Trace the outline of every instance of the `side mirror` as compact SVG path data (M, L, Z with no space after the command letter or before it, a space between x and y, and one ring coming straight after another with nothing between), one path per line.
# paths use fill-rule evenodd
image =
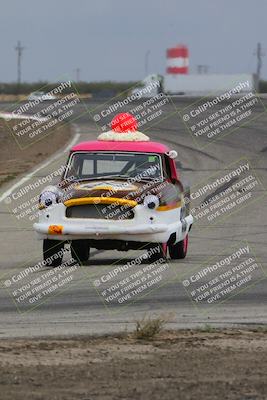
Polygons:
M178 154L175 150L171 150L165 154L170 158L173 159L177 158Z

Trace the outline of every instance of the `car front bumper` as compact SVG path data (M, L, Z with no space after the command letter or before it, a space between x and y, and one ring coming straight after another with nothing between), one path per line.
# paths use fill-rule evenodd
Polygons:
M188 232L193 222L192 214L188 216L182 221L179 220L178 209L161 212L154 210L150 210L141 205L134 207L135 217L130 220L117 220L97 219L75 218L65 218L65 212L66 208L63 204L59 204L53 207L49 208L42 211L39 222L34 224L34 229L37 233L39 239L67 240L88 239L102 240L110 239L127 241L150 242L160 243L167 242L172 233L176 233L176 241L182 240Z

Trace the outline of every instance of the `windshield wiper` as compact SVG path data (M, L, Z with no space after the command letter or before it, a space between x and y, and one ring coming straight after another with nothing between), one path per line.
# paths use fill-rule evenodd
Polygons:
M117 174L119 175L108 175L95 177L81 178L76 180L79 181L83 181L92 180L107 179L116 178L120 177L118 178L124 178L126 179L131 178L127 175L121 175Z
M132 181L130 180L137 181L143 181L158 180L159 178L146 177L142 177L137 175L133 176L121 174L118 174L114 175L104 176L103 179L106 178L110 179L113 178L115 179L116 178L126 179Z
M123 179L127 179L135 181L149 181L154 180L158 182L158 181L162 181L160 177L152 178L154 177L142 177L134 176L115 174L117 175L109 175L97 177L92 177L77 179L77 181L82 181L106 179L113 179L118 178Z

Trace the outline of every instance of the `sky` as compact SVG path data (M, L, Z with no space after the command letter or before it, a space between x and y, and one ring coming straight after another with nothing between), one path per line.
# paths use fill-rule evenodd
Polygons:
M68 76L74 80L76 76L75 69L80 68L80 79L87 81L129 81L140 80L145 77L145 55L149 50L148 63L148 72L164 74L166 66L166 49L180 43L187 44L190 52L190 73L196 73L198 64L209 65L209 73L251 73L256 71L256 58L254 54L258 41L262 43L263 52L267 47L267 0L101 0L1 0L0 23L0 43L1 47L0 82L8 82L15 81L17 76L17 57L15 49L16 44L19 39L25 48L22 59L22 80L28 82L46 80L51 82L60 80L62 76ZM263 59L262 78L267 80L267 55Z

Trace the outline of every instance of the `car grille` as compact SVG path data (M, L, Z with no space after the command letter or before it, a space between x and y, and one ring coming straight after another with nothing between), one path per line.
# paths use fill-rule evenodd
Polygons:
M119 220L126 220L134 218L134 213L132 209L129 205L119 205L115 203L111 204L92 204L71 206L66 209L66 218L79 218L96 219Z

